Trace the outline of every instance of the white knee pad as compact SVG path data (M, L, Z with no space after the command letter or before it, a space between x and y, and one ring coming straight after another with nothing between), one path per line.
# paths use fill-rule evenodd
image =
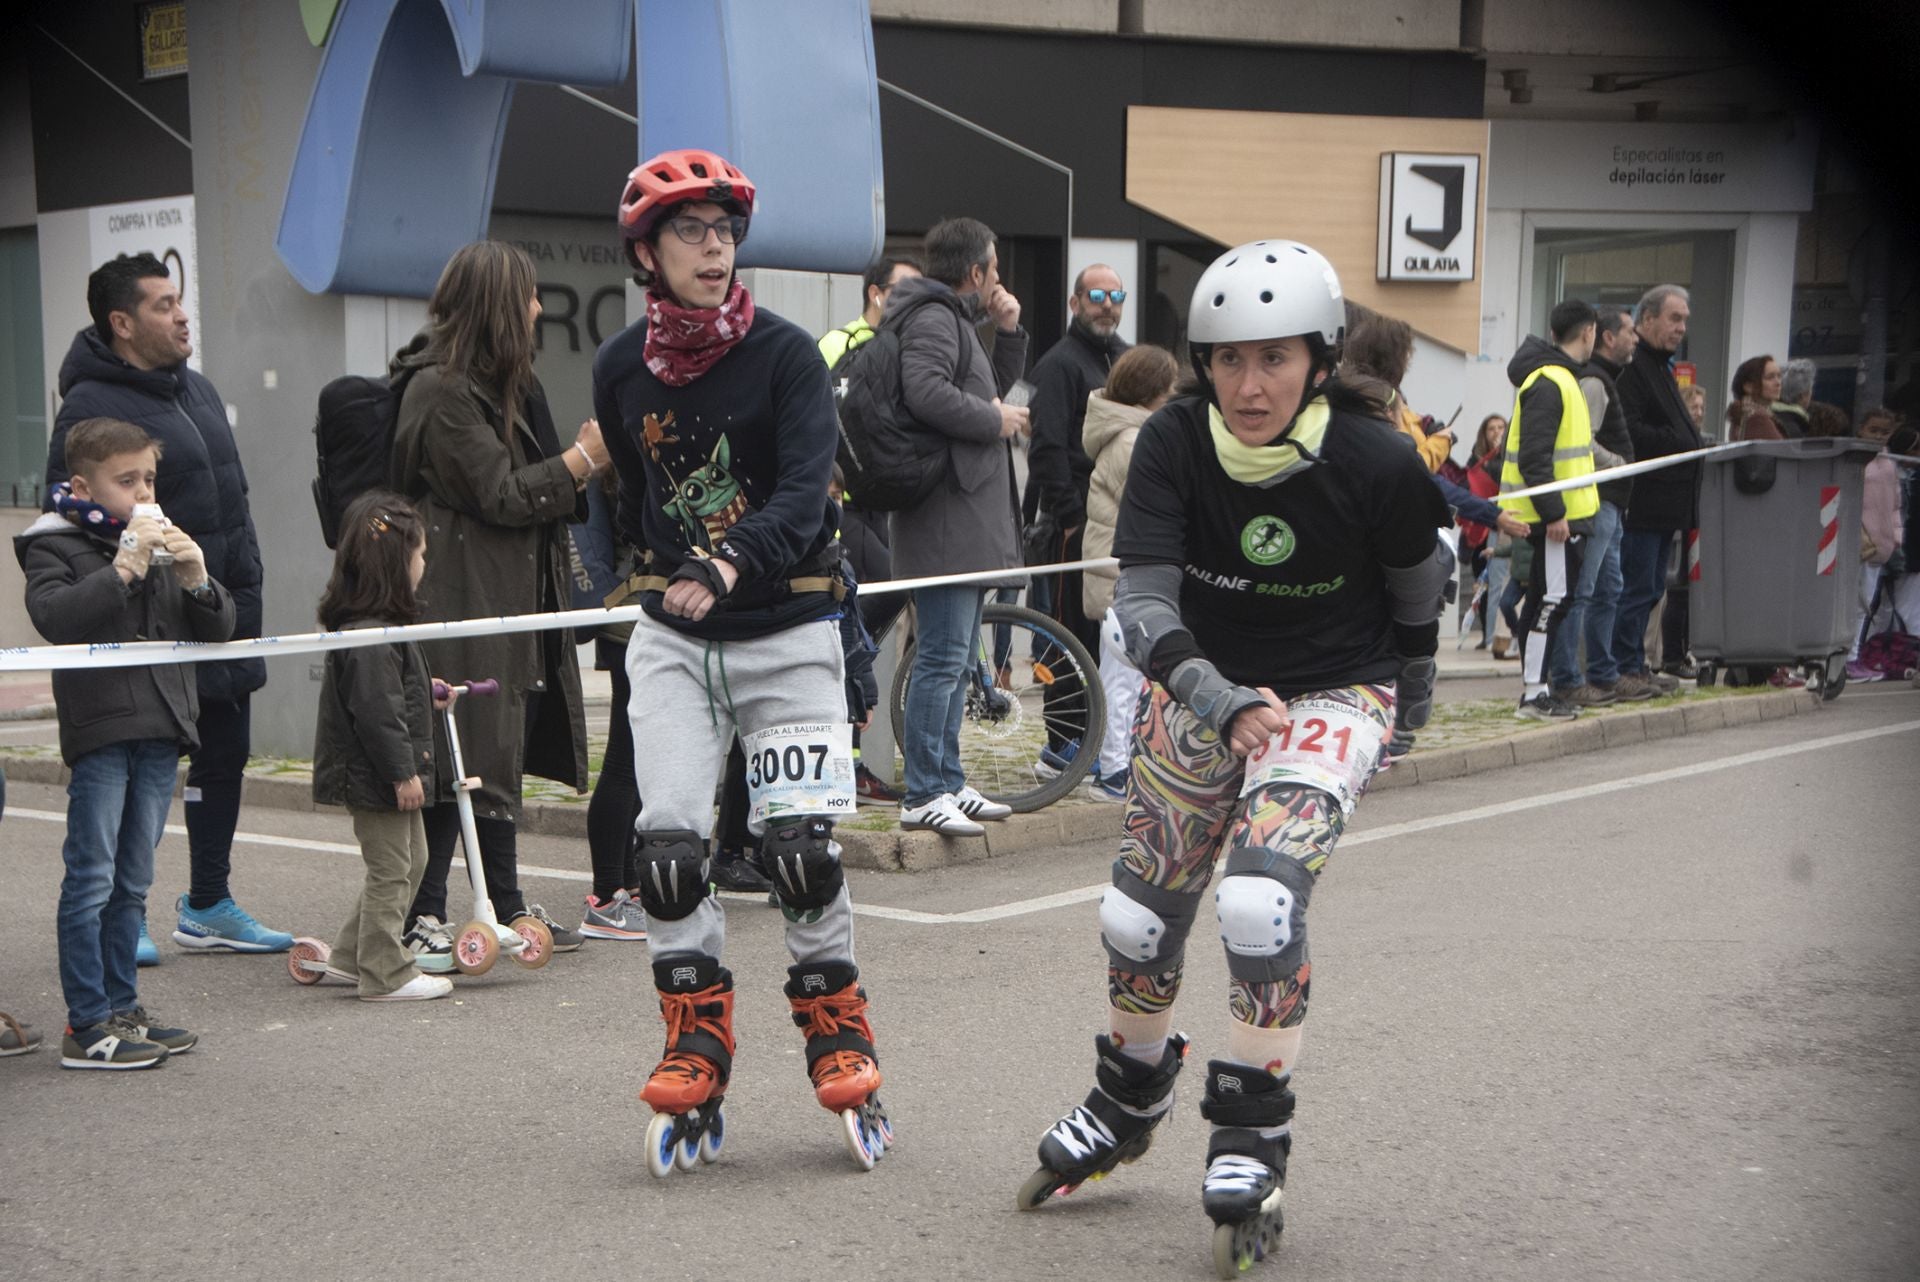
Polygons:
M1293 892L1279 880L1261 875L1228 875L1221 880L1215 896L1218 919L1230 960L1235 957L1272 958L1285 953L1293 942L1292 925L1295 902Z
M1135 964L1155 962L1169 941L1168 923L1151 908L1133 899L1119 887L1110 885L1102 896L1099 918L1103 939L1113 954Z

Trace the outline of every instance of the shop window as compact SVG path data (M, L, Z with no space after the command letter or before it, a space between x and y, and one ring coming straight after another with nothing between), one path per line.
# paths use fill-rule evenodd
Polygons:
M1162 346L1174 354L1182 370L1188 366L1187 313L1199 276L1222 252L1223 247L1206 241L1180 242L1148 242L1145 247L1146 280L1153 282L1137 313L1141 341Z
M43 368L37 233L32 227L0 230L0 505L38 508L48 439L47 398Z

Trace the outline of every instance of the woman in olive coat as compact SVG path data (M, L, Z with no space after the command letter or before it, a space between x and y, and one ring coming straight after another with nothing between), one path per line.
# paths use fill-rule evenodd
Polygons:
M561 449L543 391L533 373L534 325L540 311L532 262L521 249L486 240L457 250L443 271L429 306L429 325L393 362L393 381L404 386L395 432L392 482L419 507L427 523L427 567L419 592L425 621L443 621L561 610L571 605L566 522L586 517L582 487L607 462L597 423L588 419L573 443ZM454 707L467 774L483 781L472 797L488 888L500 919L509 922L528 911L517 885L515 834L524 772L550 778L585 791L588 770L583 701L571 633L556 632L495 634L422 643L433 674L446 682L498 679L498 697L461 699ZM409 917L446 922L446 879L460 829L443 723L435 720L437 776L426 812L429 864ZM579 946L579 936L536 911L554 932L556 951ZM429 926L419 933L436 952L445 938Z

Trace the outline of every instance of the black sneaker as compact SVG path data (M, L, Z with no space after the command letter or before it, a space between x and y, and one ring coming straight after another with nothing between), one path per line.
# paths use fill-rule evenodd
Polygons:
M711 879L715 889L758 894L771 893L773 884L745 853L722 851L714 857L711 867Z
M1516 714L1517 719L1545 721L1565 721L1575 719L1580 715L1576 709L1545 691L1520 701Z
M555 954L576 951L582 947L586 937L576 930L563 926L550 916L541 905L529 903L521 915L534 918L542 923L548 930L552 941L552 950Z
M169 1054L166 1047L129 1036L129 1029L112 1020L78 1030L68 1029L62 1039L62 1067L76 1069L130 1070L151 1068L164 1064Z
M108 1024L116 1024L135 1040L159 1044L175 1055L186 1053L197 1044L197 1034L181 1028L167 1026L155 1020L143 1006L136 1006L131 1011L115 1014Z

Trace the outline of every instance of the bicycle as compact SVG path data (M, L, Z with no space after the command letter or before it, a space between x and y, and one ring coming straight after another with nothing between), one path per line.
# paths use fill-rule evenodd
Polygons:
M1038 810L1067 795L1086 777L1097 757L1105 726L1104 694L1095 661L1085 646L1056 620L1021 605L987 602L968 673L959 751L967 780L985 795L1022 813ZM905 644L892 686L890 704L896 736L900 734L914 653L912 641ZM1051 747L1064 768L1047 778L1041 763L1041 750ZM995 630L1008 629L1009 644L995 645ZM996 674L992 659L998 654L1007 658Z

